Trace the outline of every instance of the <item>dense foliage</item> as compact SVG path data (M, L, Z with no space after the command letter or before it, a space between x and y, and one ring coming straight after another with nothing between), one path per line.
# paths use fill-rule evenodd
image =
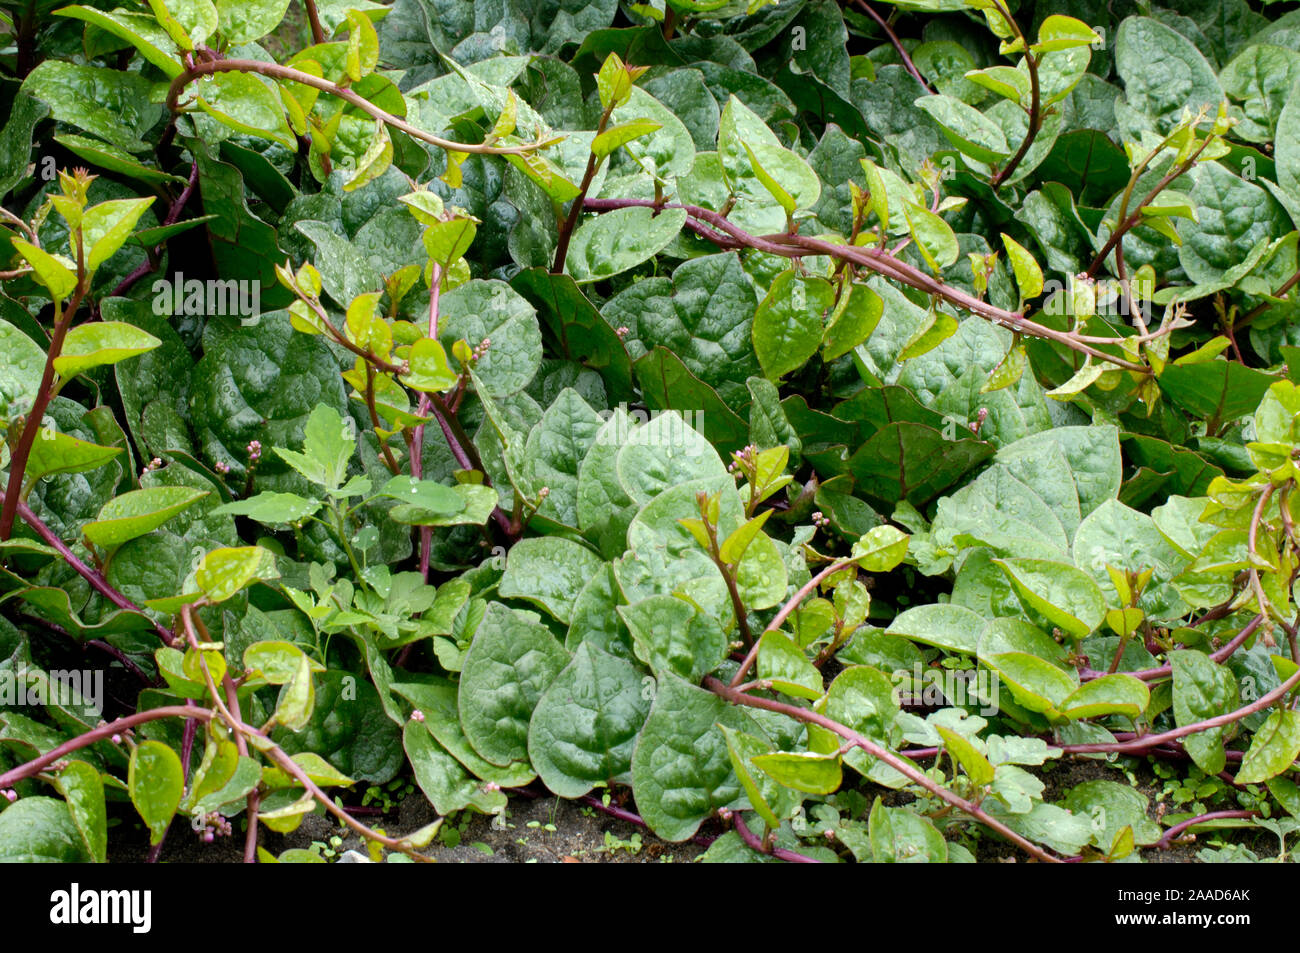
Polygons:
M1242 0L1153 3L1047 0L779 0L307 0L0 0L8 47L0 53L0 429L0 860L106 860L112 821L139 815L157 854L189 824L206 840L244 830L246 858L271 860L258 831L292 832L310 811L330 811L390 858L421 857L439 825L393 837L349 815L338 793L411 775L438 814L505 812L510 789L532 785L638 817L668 842L715 834L707 859L958 861L999 857L1132 861L1200 830L1247 828L1201 857L1257 860L1261 829L1283 844L1300 828L1295 499L1300 463L1300 317L1295 300L1300 192L1300 13ZM1049 789L1051 769L1072 758L1097 762L1091 780ZM1158 810L1138 779L1167 780Z

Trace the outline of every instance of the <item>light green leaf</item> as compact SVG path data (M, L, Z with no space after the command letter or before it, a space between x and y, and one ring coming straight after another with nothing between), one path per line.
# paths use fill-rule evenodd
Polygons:
M95 545L105 549L115 547L128 540L149 533L209 494L205 491L182 486L160 486L131 491L118 496L101 507L96 520L83 525L82 532L85 538Z
M162 343L159 339L135 326L124 322L99 321L82 324L69 330L60 355L54 359L54 368L63 378L69 378L92 367L113 364L156 348Z
M180 759L171 747L159 741L148 740L139 743L132 752L129 764L127 785L131 800L150 831L150 843L156 845L161 841L181 801L184 790L184 779Z

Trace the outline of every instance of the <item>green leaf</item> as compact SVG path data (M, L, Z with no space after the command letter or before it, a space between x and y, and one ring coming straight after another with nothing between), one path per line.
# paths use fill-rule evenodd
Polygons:
M885 807L877 796L868 820L873 860L878 863L948 863L948 849L942 835L930 820L907 809Z
M1077 816L1091 821L1093 845L1108 851L1124 828L1130 828L1134 843L1145 846L1157 842L1161 835L1160 826L1148 817L1148 797L1124 783L1102 779L1084 781L1071 789L1061 805Z
M395 476L387 482L376 496L397 500L432 515L453 515L465 510L466 500L456 489L431 480L420 480L407 476Z
M93 859L86 849L79 829L67 804L57 799L39 796L23 797L0 813L0 863L82 863Z
M293 757L310 752L327 760L329 764L349 777L377 784L384 784L391 780L403 765L401 740L398 728L386 713L377 691L369 681L346 672L336 670L316 675L314 682L316 704L309 723L297 733L279 725L272 730L271 738Z
M651 595L631 605L615 607L618 615L625 623L632 637L635 655L657 675L669 671L693 684L718 667L727 655L728 640L720 622L685 598L667 594Z
M985 620L970 609L951 604L931 604L910 608L899 614L886 630L888 634L900 636L955 653L974 656L978 653L980 635L985 625Z
M458 686L452 682L439 680L425 683L398 683L393 686L395 691L413 703L424 716L424 726L437 742L474 776L505 788L524 786L536 778L536 773L527 762L516 762L505 769L490 763L477 754L466 739L460 720L457 703Z
M492 603L480 624L464 660L458 704L466 737L479 755L491 763L504 766L527 758L528 727L538 700L569 661L569 655L547 628L526 620L500 604Z
M754 348L765 375L772 381L800 368L816 353L822 342L824 316L833 304L834 296L830 283L821 278L801 276L791 269L778 275L755 313L752 332Z
M159 347L161 340L129 323L101 321L83 324L73 328L68 333L60 355L54 359L54 368L61 377L69 378L93 367L116 363Z
M1193 221L1180 223L1177 231L1183 243L1178 251L1179 262L1193 282L1206 284L1229 279L1228 272L1248 257L1256 245L1282 236L1292 229L1290 221L1283 209L1267 190L1235 175L1218 162L1210 162L1197 167L1190 199L1195 211Z
M1006 560L993 560L1003 571L1028 609L1038 613L1051 623L1075 638L1083 638L1102 624L1105 614L1104 598L1096 583L1082 571L1066 564L1038 559L1017 558Z
M907 552L909 537L894 526L881 525L870 530L853 546L852 555L857 560L859 566L863 571L880 573L890 571L902 562Z
M74 263L62 256L53 255L20 239L15 238L11 240L13 246L31 266L38 281L48 289L53 300L62 301L72 294L78 283Z
M942 725L935 725L936 729L943 740L944 747L952 758L958 763L978 788L992 783L994 778L994 767L973 743L965 737L950 730Z
M205 555L195 571L195 582L205 597L212 602L225 601L255 582L274 579L279 577L274 554L258 545L215 549Z
M312 677L312 663L305 654L300 656L295 670L291 678L282 686L274 717L279 724L292 731L301 730L310 721L315 705L315 695Z
M627 143L647 135L661 128L661 124L650 119L638 119L612 126L596 136L592 143L591 151L599 159L605 158Z
M224 806L244 801L249 793L262 781L263 773L261 764L254 758L237 755L234 770L221 786L205 792L194 803L192 809L193 814L200 816L204 813L216 811ZM313 773L313 780L321 782Z
M159 25L156 19L148 14L119 9L109 12L82 5L74 5L53 11L54 15L70 17L82 20L126 41L137 49L143 58L173 79L183 72L179 51L171 37Z
M1014 272L1022 303L1038 296L1043 291L1043 274L1040 266L1029 251L1006 235L1002 233L1001 238Z
M794 208L812 209L820 196L820 182L816 174L803 158L783 146L778 138L758 115L733 94L729 96L721 114L718 139L718 153L722 163L724 179L729 188L739 196L758 203L769 204L774 195L763 181L764 177L785 194ZM760 176L756 170L754 158L765 172Z
M1215 360L1202 363L1181 365L1169 364L1157 379L1163 392L1175 403L1196 416L1223 422L1235 420L1255 410L1267 389L1277 378L1233 361Z
M127 492L115 498L101 508L95 521L86 524L81 528L85 538L95 545L106 549L118 546L130 539L149 533L209 494L205 491L182 486L160 486Z
M538 508L538 515L577 528L578 474L579 468L603 423L601 418L575 389L564 388L529 433L524 451L524 467L532 487L546 487L548 492Z
M75 438L65 433L42 426L38 431L29 456L25 475L28 480L38 480L46 476L61 473L79 473L93 470L103 466L123 451L121 447L106 447Z
M688 215L683 209L665 209L656 215L652 209L644 207L627 207L604 213L581 224L574 232L565 263L567 272L580 285L612 277L638 265L662 251L680 232Z
M1060 706L1063 716L1075 720L1112 715L1121 715L1132 720L1139 718L1150 703L1150 693L1145 683L1131 676L1120 674L1109 674L1083 684L1062 701Z
M758 729L751 717L713 694L693 686L670 674L661 675L650 711L633 754L632 775L639 813L654 833L667 841L684 841L694 834L702 822L720 808L736 806L744 790L732 767L729 751L720 725L757 735Z
M1081 46L1086 47L1099 42L1101 38L1093 29L1083 22L1073 17L1056 14L1045 17L1039 28L1038 41L1034 45L1037 50L1044 52L1068 49Z
M774 689L796 697L815 699L822 697L824 689L822 675L811 663L801 648L779 631L768 631L761 637L757 665L758 679L771 682Z
M40 386L46 356L37 344L19 329L0 319L0 353L5 354L5 360L0 363L0 417L7 420L19 414L29 413Z
M779 828L782 820L793 813L799 800L791 789L775 781L765 772L757 771L752 758L772 752L772 746L756 736L722 726L733 768L752 807L772 830Z
M195 86L199 104L202 109L223 124L243 134L269 139L291 150L297 150L297 141L287 122L282 101L270 84L254 74L239 72L221 72L201 77Z
M245 447L254 438L266 448L299 447L305 438L305 427L318 404L333 408L339 421L339 441L343 440L341 414L346 398L337 360L323 341L295 332L282 312L279 316L263 315L256 325L225 334L208 333L202 358L193 372L189 398L190 418L198 439L209 458L224 463L234 474L243 474L247 458ZM270 490L265 478L288 471L283 455L264 452L258 465L259 485ZM307 464L312 472L323 477L335 468L332 457ZM326 447L334 440L325 433Z
M914 103L931 116L939 125L945 136L956 149L980 162L991 163L999 161L1010 155L1011 150L1000 127L973 107L951 96L939 94L918 98Z
M150 831L150 843L154 845L160 843L181 801L185 786L180 759L171 747L159 741L148 740L138 744L131 754L127 785L131 800Z
M1127 106L1146 118L1160 134L1167 133L1188 109L1193 113L1204 106L1212 113L1224 97L1213 69L1193 43L1177 31L1152 18L1132 16L1121 23L1115 38L1115 66L1123 81Z
M735 251L691 259L675 267L670 277L647 277L630 285L605 303L601 311L608 334L621 327L629 328L624 340L630 348L638 340L646 349L667 348L697 377L727 401L745 399L744 382L760 368L751 345L752 323L760 298ZM699 403L667 405L693 409L705 406Z
M154 126L162 114L162 107L153 101L152 82L141 74L71 63L52 58L44 60L29 73L23 85L23 91L49 105L52 118L83 130L130 153L144 152L147 146L141 137Z
M474 347L489 339L492 345L474 366L475 375L491 397L504 397L519 392L533 379L542 360L541 334L533 306L504 282L475 280L455 288L440 297L439 339L447 349L461 338Z
M484 791L482 783L471 777L462 765L436 741L425 727L415 722L408 722L403 726L402 735L403 746L419 786L439 814L445 816L470 807L485 813L498 813L504 810L506 802L505 793L498 791Z
M212 0L148 0L148 4L160 24L178 45L187 50L192 50L203 44L218 27L218 14Z
M549 789L562 797L577 798L589 792L597 783L629 781L633 750L641 728L649 712L652 693L644 690L642 673L633 665L584 643L578 647L567 667L559 674L539 700L528 731L528 757Z
M222 34L231 45L238 45L255 41L274 31L284 18L291 0L214 0L220 23L219 28Z
M133 231L139 219L155 200L148 199L118 200L104 202L87 209L82 220L84 243L86 250L86 270L92 274L106 261L121 248Z
M1071 696L1077 687L1076 680L1061 669L1039 657L1021 652L1004 652L981 659L996 671L1003 683L1007 685L1016 701L1025 708L1054 717L1067 698Z
M344 420L337 410L325 404L319 404L312 411L306 422L302 452L275 447L276 454L308 480L330 490L339 488L345 480L349 463L355 451L355 431L344 424Z
M298 645L284 640L264 640L253 643L244 650L242 661L251 681L260 681L268 684L283 685L295 679L304 660L309 661L312 671L325 672L325 668L317 663L311 663L309 658Z
M509 552L505 572L497 588L502 597L522 598L539 605L561 622L568 623L574 602L586 582L604 565L599 556L581 544L559 537L544 537L521 540Z
M905 218L919 250L929 266L936 274L955 263L960 255L960 248L956 236L949 225L940 216L917 204L908 203L904 205Z
M776 752L768 754L755 755L752 759L753 764L781 784L792 789L814 794L830 794L839 789L842 779L841 761L838 753L820 754L809 752Z
M83 760L71 760L55 777L56 786L65 799L71 818L79 833L86 852L95 863L106 863L107 843L107 821L103 782L98 770ZM5 824L0 819L0 833ZM0 853L8 853L1 847Z
M290 493L267 491L217 507L215 512L224 514L245 516L262 523L298 523L318 511L323 504L321 500L312 500Z
M1239 784L1259 783L1270 779L1292 768L1300 752L1300 713L1285 708L1274 711L1257 731L1237 773L1236 780Z

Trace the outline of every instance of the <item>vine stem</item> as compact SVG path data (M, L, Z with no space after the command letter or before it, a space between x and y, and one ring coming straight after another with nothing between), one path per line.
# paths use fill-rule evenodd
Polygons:
M171 204L162 224L166 226L176 223L198 185L199 169L197 162L194 162L186 185L175 201ZM154 254L150 256L120 282L111 292L110 297L122 296L142 278L154 271L156 267L155 259L163 246L159 245L154 247Z
M440 286L442 278L442 266L432 262L431 271L431 283L428 310L427 337L436 341L438 332ZM423 422L415 426L412 437L410 469L412 477L418 480L423 478L423 453L425 426ZM421 527L419 534L420 541L419 568L423 581L427 583L431 558L432 536L432 527ZM417 408L417 416L427 417L432 407L432 402L428 393L422 393Z
M802 586L780 610L764 630L764 634L771 631L777 631L808 595L815 591L822 581L834 574L856 564L857 558L838 561L823 569ZM753 645L730 682L729 688L735 689L739 687L756 660L762 636Z
M11 538L18 506L21 502L26 466L38 432L41 428L45 413L54 396L55 360L59 357L73 319L90 286L85 273L81 236L78 232L78 281L67 307L58 311L41 379L31 409L24 419L17 446L12 449L3 508L0 508L0 542Z
M1102 266L1107 256L1115 249L1126 233L1140 222L1142 210L1150 204L1167 186L1194 166L1197 158L1215 137L1210 134L1188 158L1167 172L1128 215L1124 215L1133 190L1143 171L1154 157L1164 148L1168 138L1147 156L1134 172L1125 191L1121 206L1121 221L1090 264L1084 274L1091 279Z
M1252 635L1264 620L1263 614L1258 614L1231 640L1210 654L1210 658L1217 663L1223 663ZM1155 668L1122 673L1143 681L1149 681L1172 677L1173 672L1171 663ZM1085 669L1079 673L1081 681L1090 681L1108 674L1099 670Z
M315 0L303 0L303 4L308 18L314 44L318 45L326 42L327 37L320 19L319 14Z
M1239 319L1233 325L1233 329L1237 330L1249 324L1271 307L1273 303L1266 300ZM1270 297L1281 298L1285 295L1300 282L1300 269L1289 277Z
M1184 831L1193 826L1213 820L1235 818L1250 818L1263 816L1258 811L1250 810L1225 810L1223 811L1210 812L1186 820L1174 825L1167 830L1157 842L1151 845L1153 849L1166 850L1170 849L1175 841Z
M1263 512L1275 489L1274 485L1270 483L1261 494L1252 515L1248 530L1247 550L1250 563L1249 576L1251 586L1258 604L1259 612L1264 615L1268 615L1271 604L1264 593L1258 571L1254 564L1257 554L1256 548L1259 526L1263 517ZM1265 633L1265 641L1269 646L1273 643L1266 628Z
M1031 96L1027 133L1018 150L1004 167L992 176L990 183L995 190L1005 182L1024 159L1041 128L1043 119L1037 57L1029 51L1027 38L1006 7L1000 0L993 0L994 7L1026 48L1024 58L1030 82Z
M884 18L877 12L864 0L855 0L858 6L873 20L880 26L890 43L898 54L906 70L920 85L927 94L933 94L934 90L928 84L917 68L895 32Z
M204 675L207 687L219 710L232 729L237 752L241 757L248 757L249 753L246 739L236 726L243 723L237 695L237 688L229 672L223 673L222 680L226 703L222 705L204 653L199 645L196 628L202 631L204 641L211 641L204 625L194 614L194 604L187 604L181 608L180 615L188 641L197 653ZM255 785L246 795L246 809L247 827L245 839L244 864L256 863L258 828L257 817L260 804L260 792ZM190 720L186 726L194 723Z
M192 64L172 81L166 97L166 108L173 113L179 111L179 97L183 89L197 78L222 72L254 73L277 79L289 80L334 95L378 120L415 138L448 151L477 154L524 155L540 147L540 143L517 146L495 146L488 144L461 143L445 139L427 132L384 110L370 102L352 90L311 74L278 64L242 59L221 59Z
M555 256L551 272L562 275L571 238L584 206L584 200L600 164L593 150L589 155L577 196L572 200L570 212L560 228ZM611 99L610 103L603 111L598 124L595 135L600 136L605 130L615 105L615 101Z
M1255 701L1232 712L1156 734L1149 734L1123 741L1059 746L1072 753L1102 753L1117 752L1121 753L1140 752L1189 735L1235 723L1253 713L1269 707L1300 684L1300 669L1279 686Z
M710 676L704 680L704 687L733 704L764 709L783 714L800 721L818 725L838 735L851 744L880 760L953 807L960 810L999 833L1038 860L1050 863L1062 862L1061 858L1056 857L1037 846L990 815L977 805L949 791L897 755L844 725L816 712L787 703L751 696L730 687Z
M65 756L88 746L110 738L114 735L151 721L169 717L194 718L208 722L215 714L207 709L176 705L162 707L136 713L97 727L63 743L37 758L19 765L0 775L0 789L11 787L19 781L33 777Z
M1150 371L1141 365L1107 353L1069 332L1057 330L1027 319L1023 313L1002 309L949 285L902 261L886 250L875 247L849 246L801 235L784 233L767 236L754 236L735 225L717 212L694 205L673 203L659 203L649 199L586 199L584 207L590 211L599 212L634 206L681 209L688 213L688 227L707 238L716 240L691 224L691 219L696 219L723 233L715 243L724 248L749 248L792 259L821 255L844 261L937 297L996 324L1026 335L1052 341L1078 352L1089 355L1123 369L1145 374ZM1113 342L1117 347L1123 339L1117 337Z
M137 613L147 618L145 611L108 583L102 573L87 565L70 549L56 533L35 514L25 502L19 501L16 508L17 513L40 537L60 554L65 561L97 591L120 609ZM176 639L169 629L150 619L153 628L165 645L172 646Z
M794 851L778 847L766 845L753 833L742 818L742 812L733 813L733 826L743 841L753 850L787 862L813 864L819 864L823 861Z

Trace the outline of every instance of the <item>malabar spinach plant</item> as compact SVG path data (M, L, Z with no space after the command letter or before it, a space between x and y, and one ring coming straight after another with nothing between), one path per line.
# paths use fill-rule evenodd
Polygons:
M706 841L706 861L1136 860L1207 831L1236 832L1233 857L1286 859L1300 815L1296 490L1299 478L1300 15L1243 0L1182 4L824 0L394 0L119 0L0 3L0 279L0 860L104 861L119 856L123 816L143 824L154 860L189 827L205 843L240 832L246 861L320 861L317 850L268 851L263 834L292 834L310 812L328 812L388 859L427 859L442 820L398 837L358 819L377 792L410 778L440 817L505 814L512 789L546 790L643 825L663 841ZM1050 775L1087 758L1103 770L1049 794Z

